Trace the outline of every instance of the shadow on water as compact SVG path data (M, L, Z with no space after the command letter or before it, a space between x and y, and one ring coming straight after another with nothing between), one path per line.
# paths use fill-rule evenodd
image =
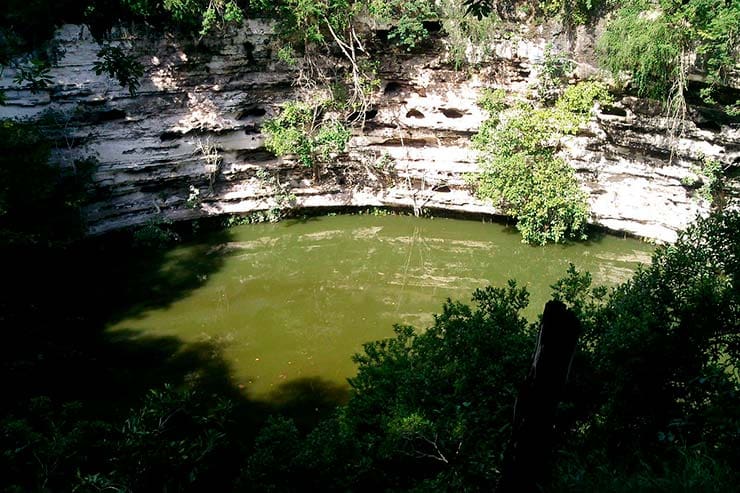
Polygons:
M177 248L146 252L132 248L130 238L116 236L91 240L75 247L62 250L47 250L2 252L7 293L0 301L0 318L3 328L3 342L0 349L4 398L0 408L1 413L23 413L29 399L44 395L59 403L77 401L91 414L112 419L119 418L138 405L151 389L188 386L232 400L238 409L240 432L249 438L269 413L284 412L309 424L347 400L347 389L318 379L287 382L265 401L252 399L245 389L233 381L231 367L222 354L223 347L213 341L187 343L177 337L145 335L135 330L118 330L109 334L105 328L125 318L136 317L151 309L166 307L187 296L222 268L229 253L214 248L233 239L229 231L209 232L207 241L193 242Z
M293 227L299 225L306 224L312 222L317 222L321 220L321 216L313 215L301 215L303 216L289 218L282 221L286 227Z
M314 426L320 418L329 414L340 404L344 404L348 401L350 394L348 385L342 385L317 377L307 377L287 381L267 396L266 403L273 410L292 418L300 428L308 429Z

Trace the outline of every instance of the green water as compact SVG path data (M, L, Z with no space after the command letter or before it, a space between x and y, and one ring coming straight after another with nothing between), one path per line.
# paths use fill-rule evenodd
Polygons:
M596 283L612 285L628 278L638 263L649 263L652 247L636 240L604 236L583 245L533 247L521 244L519 235L501 225L471 221L390 216L336 216L261 225L250 225L232 229L227 241L186 245L168 253L159 275L192 276L195 288L165 306L150 308L115 323L110 331L131 330L144 336L174 336L186 342L206 342L218 346L230 366L234 382L255 397L263 396L292 380L315 377L342 384L355 370L350 358L367 341L391 336L393 323L406 323L425 328L447 298L468 301L473 290L490 284L501 285L509 278L516 279L532 293L528 317L534 318L549 296L549 285L564 275L569 263L592 272ZM192 265L193 257L220 267L204 274Z

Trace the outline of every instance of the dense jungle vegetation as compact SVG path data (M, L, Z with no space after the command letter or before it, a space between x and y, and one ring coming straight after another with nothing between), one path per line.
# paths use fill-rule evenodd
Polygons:
M51 157L61 131L53 121L0 121L0 245L7 292L0 301L0 320L6 332L1 354L4 398L0 404L0 490L5 491L145 492L156 491L485 491L493 489L500 477L517 391L529 368L538 326L522 317L529 295L516 282L475 291L469 304L448 301L429 328L395 327L395 338L367 343L354 358L358 369L348 398L330 387L307 395L301 388L274 405L250 400L232 383L217 346L184 346L175 338L107 337L104 323L119 316L120 307L165 303L195 287L187 276L155 277L168 243L195 232L182 225L153 224L106 239L85 239L80 207L96 194L88 179L95 159L79 160L60 169ZM569 165L556 156L557 138L577 131L596 102L609 105L616 91L657 99L673 117L686 118L687 104L704 105L732 119L740 109L720 88L737 67L740 2L723 0L560 0L506 1L294 0L245 2L240 0L9 0L0 14L0 65L15 69L17 86L40 92L50 84L55 52L49 41L55 27L66 22L86 23L101 43L95 70L113 77L134 94L144 69L124 45L109 41L112 28L130 24L192 37L227 36L231 26L254 16L276 18L283 43L278 56L289 64L339 51L348 63L342 74L308 74L328 95L289 103L278 117L265 125L270 150L279 155L295 154L303 165L315 168L346 145L350 125L360 124L379 83L371 54L357 49L367 41L357 26L368 17L388 26L388 39L401 53L422 49L430 36L429 21L439 21L450 38L482 44L501 21L558 18L569 27L611 12L598 48L602 65L612 73L613 85L594 80L567 87L568 60L556 53L548 57L533 101L514 101L501 91L488 91L479 103L491 115L473 141L481 156L481 176L474 181L480 195L497 201L514 217L525 240L536 244L580 239L589 211ZM566 303L583 325L569 384L557 410L551 479L544 491L581 492L725 492L737 489L740 448L740 213L721 210L722 168L705 178L716 212L686 230L675 244L657 248L651 263L614 290L592 285L590 274L572 268L552 287L553 297ZM136 293L103 280L125 275L153 276L150 290ZM702 70L703 83L689 83L689 71ZM466 51L453 43L452 54Z

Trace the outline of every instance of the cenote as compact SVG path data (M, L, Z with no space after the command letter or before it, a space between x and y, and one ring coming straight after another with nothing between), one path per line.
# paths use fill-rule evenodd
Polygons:
M404 216L340 215L235 227L223 234L181 246L167 252L156 275L175 284L192 286L175 299L165 303L134 307L108 325L108 334L127 333L143 338L174 337L187 344L206 343L216 348L227 363L232 381L254 398L265 398L291 380L318 379L343 385L355 370L351 357L365 342L391 336L394 323L426 327L447 298L468 302L473 290L489 285L502 285L510 278L527 287L531 296L527 317L534 319L550 295L550 285L565 274L570 262L592 273L596 284L612 285L627 279L639 263L649 263L652 247L639 241L604 235L585 243L539 247L526 246L514 230L498 223L453 219L427 219ZM134 288L151 280L144 278L132 280Z

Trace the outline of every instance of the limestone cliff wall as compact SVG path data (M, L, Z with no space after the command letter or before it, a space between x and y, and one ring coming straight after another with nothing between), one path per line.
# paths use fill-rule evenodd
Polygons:
M495 214L499 212L490 204L476 200L466 184L465 175L476 172L475 156L469 147L470 138L487 116L474 104L483 87L503 87L511 91L527 92L548 41L577 54L580 74L592 73L592 35L583 30L575 35L536 33L504 36L492 47L492 58L479 69L457 71L444 61L444 38L423 55L390 51L379 55L382 84L363 131L356 130L346 154L338 155L317 180L305 169L290 160L277 159L264 150L260 124L278 111L278 104L295 96L296 70L274 60L275 41L270 24L252 21L224 40L196 44L168 37L121 35L121 42L133 44L147 70L138 94L133 97L113 80L94 74L93 65L98 48L88 32L79 26L64 26L55 36L61 58L52 70L53 86L39 93L13 89L13 70L5 70L0 85L6 90L7 104L0 107L0 117L36 117L45 114L62 128L55 157L64 165L70 165L76 157L95 156L99 163L94 174L95 198L83 211L92 235L142 223L155 216L178 219L269 209L275 204L275 188L264 179L266 173L292 189L299 207L346 206L409 206ZM740 132L739 125L689 122L673 150L667 136L668 121L647 101L624 97L607 113L599 109L580 134L566 139L561 154L574 168L590 198L593 224L667 242L698 214L706 212L708 206L683 184L704 157L716 158L726 165L740 166ZM215 170L198 150L198 144L211 144L222 158ZM200 202L187 201L196 188Z

